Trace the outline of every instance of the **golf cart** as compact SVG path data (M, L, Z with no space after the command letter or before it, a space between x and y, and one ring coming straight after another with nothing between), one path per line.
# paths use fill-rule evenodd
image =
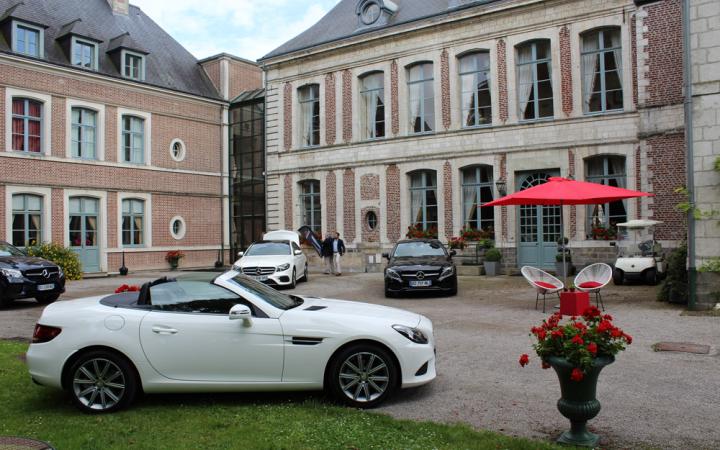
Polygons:
M616 224L619 229L617 244L618 256L614 266L613 275L613 281L615 285L621 285L627 280L639 280L651 285L656 285L666 274L666 266L661 245L654 238L654 226L663 222L651 220L631 220L627 222Z

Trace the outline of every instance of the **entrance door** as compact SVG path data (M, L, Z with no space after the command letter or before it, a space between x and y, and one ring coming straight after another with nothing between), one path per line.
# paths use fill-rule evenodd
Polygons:
M519 238L518 255L518 262L520 266L528 265L540 268L553 268L557 251L557 242L560 238L561 233L560 214L560 206L545 206L523 205L518 207L518 234ZM517 175L517 185L521 191L546 182L550 176L557 176L558 172L553 170L548 171L524 172Z
M82 265L83 272L100 272L100 263L98 227L99 200L88 197L71 197L69 201L69 240L71 248L79 255Z

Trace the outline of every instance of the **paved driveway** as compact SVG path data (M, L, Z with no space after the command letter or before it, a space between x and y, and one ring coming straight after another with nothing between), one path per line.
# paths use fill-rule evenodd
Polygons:
M558 383L553 370L542 370L530 347L529 328L539 323L546 315L534 309L534 295L521 277L462 277L458 297L389 299L383 297L382 277L378 274L351 274L340 277L312 274L310 282L297 285L297 293L364 301L409 309L430 317L434 322L438 348L438 378L427 386L403 392L378 410L397 417L448 422L466 422L477 428L495 430L511 435L551 440L569 425L554 407L559 395ZM655 288L643 286L609 287L604 298L608 312L614 316L616 324L634 336L634 343L603 371L597 388L603 411L591 424L591 429L603 436L602 446L614 448L720 448L720 428L717 423L720 401L720 318L683 316L682 309L655 301ZM30 302L0 312L0 338L29 337L42 308ZM144 274L130 279L109 278L70 283L65 299L108 292L123 282L139 283L161 274ZM658 341L692 342L711 345L710 355L654 352L651 346ZM531 365L522 369L516 361L521 353L531 354Z

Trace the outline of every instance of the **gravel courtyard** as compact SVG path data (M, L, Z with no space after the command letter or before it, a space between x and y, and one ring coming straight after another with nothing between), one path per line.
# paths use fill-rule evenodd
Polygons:
M438 378L428 386L402 392L378 410L397 417L445 422L466 422L477 428L488 429L511 435L550 440L568 427L568 421L560 415L555 406L559 393L558 381L553 370L542 370L530 346L529 329L548 315L534 309L534 294L521 277L461 277L458 297L385 299L381 274L349 274L339 277L311 273L311 282L298 284L295 293L365 301L408 309L428 316L434 321L438 354ZM720 448L720 388L720 317L684 316L681 308L654 301L656 287L638 286L608 287L604 296L607 312L615 317L615 323L634 337L634 343L601 373L597 396L602 404L602 411L590 424L591 430L602 435L601 445L606 448ZM18 302L13 307L0 311L0 338L29 338L42 309L33 302ZM109 292L122 283L138 284L164 274L146 273L126 278L102 278L70 283L63 300ZM689 342L711 345L710 355L653 351L652 345L661 341ZM522 369L517 362L522 352L531 355L531 365ZM179 273L184 277L209 277L209 274ZM558 302L550 299L548 305Z

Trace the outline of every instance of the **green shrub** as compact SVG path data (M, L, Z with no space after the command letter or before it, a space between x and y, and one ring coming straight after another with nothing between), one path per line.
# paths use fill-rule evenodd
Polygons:
M496 248L492 248L488 249L485 253L485 260L489 262L498 262L502 259L502 255L500 251Z
M657 299L660 301L671 301L674 303L687 303L688 299L688 274L686 266L687 254L687 245L684 244L672 252L667 259L667 275L660 288Z
M82 266L78 254L72 250L55 243L47 243L41 245L28 248L28 255L46 259L60 266L65 273L67 280L80 280L82 277Z
M569 250L567 250L565 254L565 258L564 261L567 262L571 262L572 260L571 254ZM563 262L563 254L562 252L558 252L555 258L557 262Z

